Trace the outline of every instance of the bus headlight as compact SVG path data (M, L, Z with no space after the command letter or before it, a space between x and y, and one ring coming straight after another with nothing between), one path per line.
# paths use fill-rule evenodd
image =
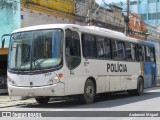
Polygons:
M16 82L9 77L6 79L8 79L8 83L11 85L16 85Z
M56 80L57 82L58 78L57 75L56 77L55 75L54 80Z
M63 76L63 74L61 73L59 74L57 76L57 73L54 77L53 75L53 79L52 77L48 82L48 85L51 85L56 83L60 81L60 80Z
M13 80L8 82L10 83L8 84L15 85L16 85L16 82Z

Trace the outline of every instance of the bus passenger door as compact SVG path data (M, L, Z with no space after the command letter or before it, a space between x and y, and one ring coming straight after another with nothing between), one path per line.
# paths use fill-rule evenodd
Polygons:
M66 77L65 82L65 87L66 91L65 89L67 95L75 94L79 94L82 88L82 86L80 86L82 73L82 69L80 63L81 65L81 57L80 40L79 33L75 31L73 31L69 29L66 30L65 48L65 62L67 67L65 72ZM84 89L84 86L83 87Z

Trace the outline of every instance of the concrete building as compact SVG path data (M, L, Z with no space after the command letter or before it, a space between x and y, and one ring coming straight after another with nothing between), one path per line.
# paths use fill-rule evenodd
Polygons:
M20 10L19 12L20 6L20 0L0 0L0 40L3 34L11 33L14 30L20 28ZM0 42L0 87L1 89L0 94L3 93L7 93L7 62L8 49L9 43L9 39L7 39L6 38L5 43L4 47L6 48L1 48L2 44L1 39Z
M146 21L145 22L149 24L154 25L160 24L160 0L130 0L130 10L132 13L136 13L141 15L142 20ZM119 3L114 3L115 5L119 5L117 6L124 8L122 9L126 9L126 3L118 2Z
M45 0L47 1L41 0L0 0L0 19L1 17L0 24L0 39L3 34L7 34L12 32L16 29L23 27L38 25L45 24L62 23L66 23L79 24L83 25L85 23L83 23L77 19L74 14L75 6L74 0L50 0ZM9 40L6 40L5 43L5 47L8 47L9 44ZM0 43L0 48L1 46L1 41Z
M0 39L2 35L5 34L10 33L14 30L20 28L20 10L19 12L20 6L20 0L0 0ZM6 46L7 48L9 44L9 40L6 40L5 48ZM1 41L0 43L0 48L1 46Z
M122 13L122 8L118 7L114 5L110 6L110 7L105 9L105 8L98 5L95 1L96 0L75 0L75 15L86 18L87 16L89 20L94 25L98 25L96 26L104 27L110 29L119 31L124 32L124 17Z
M156 39L160 37L160 32L156 30L158 29L157 28L156 26L160 24L160 0L130 0L130 9L131 13L135 13L141 15L141 19L146 23L147 30L150 35L149 34L149 39L152 38L152 39ZM125 11L126 9L126 3L119 2L117 3L112 3L124 9Z
M48 1L40 0L21 0L21 27L24 27L36 25L45 24L62 23L82 24L81 22L77 21L77 19L74 15L74 0L54 0L46 0Z
M132 14L130 14L129 19L130 19L129 23L129 27L130 31L129 36L134 38L141 39L147 39L147 34L146 36L147 31L147 27L145 23L141 20L141 16L134 13Z

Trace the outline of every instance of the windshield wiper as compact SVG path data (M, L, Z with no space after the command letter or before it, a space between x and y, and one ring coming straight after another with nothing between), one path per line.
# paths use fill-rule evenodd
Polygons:
M36 69L36 65L37 67L38 66L39 69L44 71L45 73L45 70L38 61L38 60L35 56L34 59L34 65L36 62L37 66L36 64L35 68Z

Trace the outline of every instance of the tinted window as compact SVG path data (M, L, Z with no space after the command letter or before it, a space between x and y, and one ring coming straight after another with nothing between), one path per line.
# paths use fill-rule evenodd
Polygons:
M152 62L156 61L154 59L154 48L146 47L146 61Z
M70 41L66 41L66 45L69 45L67 47L69 48L69 52L71 56L80 56L80 42L78 33L73 31L72 34L72 39Z
M99 37L95 38L97 39L96 44L97 42L97 56L101 58L104 58L105 54L104 49L104 38Z
M149 47L146 47L146 61L150 61L150 55L151 57L150 48Z
M104 41L104 45L105 57L107 58L111 58L111 51L110 40L108 39Z
M112 46L113 54L113 58L119 60L124 60L125 58L125 53L124 46L123 42L119 41L112 41Z
M85 34L82 36L83 49L83 53L84 57L90 57L94 58L98 55L95 54L97 53L96 50L97 52L96 47L96 41L94 36L93 35L89 35Z
M129 60L135 61L136 59L136 46L133 44L129 43L125 43L126 51L126 59Z
M144 46L142 46L138 45L138 60L141 61L145 61L145 53Z
M153 62L155 61L155 53L154 48L150 48L150 61Z
M75 69L79 65L81 61L80 46L80 40L78 32L72 31L70 30L66 30L66 63L69 69L72 70L70 69Z

